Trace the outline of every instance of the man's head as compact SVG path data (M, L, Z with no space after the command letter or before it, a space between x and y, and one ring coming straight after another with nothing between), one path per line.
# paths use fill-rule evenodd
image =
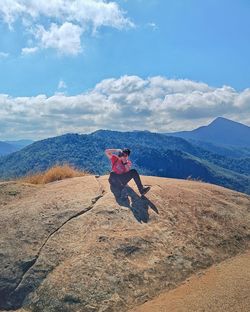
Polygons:
M126 148L121 151L123 152L119 152L118 156L123 158L127 158L130 154L131 151L127 148Z
M126 155L123 156L129 156L131 151L127 148L126 148L122 150L122 153Z

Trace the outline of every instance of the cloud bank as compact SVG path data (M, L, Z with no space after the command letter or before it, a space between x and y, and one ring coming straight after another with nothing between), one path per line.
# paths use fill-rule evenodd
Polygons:
M143 79L137 76L124 76L117 79L106 79L97 84L92 90L75 96L68 96L62 93L56 93L52 96L40 95L32 97L14 97L4 94L0 94L0 127L1 139L29 138L40 139L69 132L88 133L101 128L106 129L125 131L132 130L148 130L158 132L167 132L185 130L189 130L208 123L218 116L223 116L250 125L250 88L239 92L228 86L217 88L212 87L204 83L187 80L174 80L159 76Z
M81 39L82 33L95 33L100 27L110 27L118 29L133 27L134 25L126 16L119 6L115 1L111 2L103 0L55 0L51 1L45 0L1 0L0 13L0 20L8 24L10 29L15 28L15 22L21 20L22 24L25 29L31 36L30 42L34 44L23 48L23 54L33 53L39 49L43 49L52 48L57 50L60 54L77 55L82 51Z

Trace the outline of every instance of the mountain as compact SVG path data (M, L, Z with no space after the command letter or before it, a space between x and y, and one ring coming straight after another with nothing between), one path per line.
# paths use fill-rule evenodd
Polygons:
M34 311L39 312L54 311L75 312L114 311L125 312L150 299L181 284L184 280L206 268L244 252L249 248L249 216L250 196L211 184L192 181L145 176L141 177L144 184L153 186L145 198L140 197L134 183L130 182L126 189L128 196L127 200L122 202L116 200L109 187L108 176L95 177L90 175L51 183L39 187L18 182L0 183L0 231L1 235L0 254L0 310L12 311L22 307L21 311Z
M168 136L161 134L142 131L130 132L123 132L104 130L99 130L89 134L80 135L78 134L68 134L35 142L19 151L0 158L0 179L8 179L44 170L56 164L68 163L80 169L96 174L107 174L110 170L110 163L104 152L106 148L119 148L128 147L132 150L131 157L133 165L141 174L155 176L188 179L199 179L207 182L216 184L250 194L250 158L235 159L216 154L201 148L181 138Z
M6 155L11 153L17 150L14 146L8 143L1 141L0 142L0 155Z
M23 139L22 140L6 141L5 142L14 146L18 149L20 149L24 147L33 143L35 141L31 140Z
M173 136L181 137L185 139L189 139L207 142L215 144L222 146L227 146L248 147L250 150L250 127L240 123L227 119L223 117L219 117L206 126L202 126L198 128L191 131L185 131L169 133L165 134Z
M0 155L6 155L14 152L19 150L28 145L34 142L35 141L29 140L19 140L15 141L0 141Z
M226 157L237 158L249 158L250 156L250 147L241 147L230 145L221 145L199 140L189 139L185 139L187 140L192 144L196 145L213 153L215 153Z

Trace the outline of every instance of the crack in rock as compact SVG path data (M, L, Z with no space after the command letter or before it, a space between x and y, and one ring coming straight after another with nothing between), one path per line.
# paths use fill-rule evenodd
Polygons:
M73 219L78 217L93 209L97 201L104 196L105 192L100 182L96 179L98 181L100 194L95 197L91 199L91 205L90 205L84 209L72 216L61 224L61 225L52 232L51 232L42 245L39 249L38 252L34 258L26 264L25 271L22 276L20 280L13 291L9 294L9 299L7 303L7 307L10 308L20 308L26 296L26 295L30 292L25 289L21 294L18 294L19 288L19 287L22 283L25 277L31 269L36 263L44 247L53 235L55 235L62 227ZM15 302L11 302L14 298Z

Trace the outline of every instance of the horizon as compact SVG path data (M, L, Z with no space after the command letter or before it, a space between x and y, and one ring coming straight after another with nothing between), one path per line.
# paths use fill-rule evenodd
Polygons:
M86 134L88 135L93 133L97 131L105 131L124 132L148 132L160 134L167 134L171 135L171 133L177 133L175 132L168 132L170 133L162 132L157 132L146 130L147 129L141 130L136 129L130 130L124 130L122 131L114 129L97 129L97 130L90 132L86 133L68 132L63 133L59 135L58 136L60 136L70 134L84 135ZM6 139L2 140L0 138L0 142L5 142L7 143L13 141L28 141L30 140L34 142L42 140L45 140L50 138L57 137L57 136L49 136L51 137L46 137L35 140L30 138L14 139L15 138L4 140ZM224 119L235 123L239 123L239 122L232 120L226 118L221 116L219 116L214 119L208 124L204 125L202 125L199 127L208 126L213 122L219 119ZM193 128L195 129L188 130L184 130L184 132L187 131L187 132L190 131L197 129L198 128ZM246 125L241 123L239 124L243 125L248 126Z
M225 0L218 2L213 0L208 3L199 3L195 0L181 1L148 0L142 4L142 0L118 0L114 1L94 0L67 0L53 1L15 0L4 2L0 10L0 33L2 39L0 43L0 121L1 141L29 138L35 140L56 136L66 133L89 133L104 128L108 130L127 131L132 128L140 131L163 132L189 131L209 123L219 115L250 126L250 64L248 55L250 54L249 27L250 2L243 0L230 4Z

